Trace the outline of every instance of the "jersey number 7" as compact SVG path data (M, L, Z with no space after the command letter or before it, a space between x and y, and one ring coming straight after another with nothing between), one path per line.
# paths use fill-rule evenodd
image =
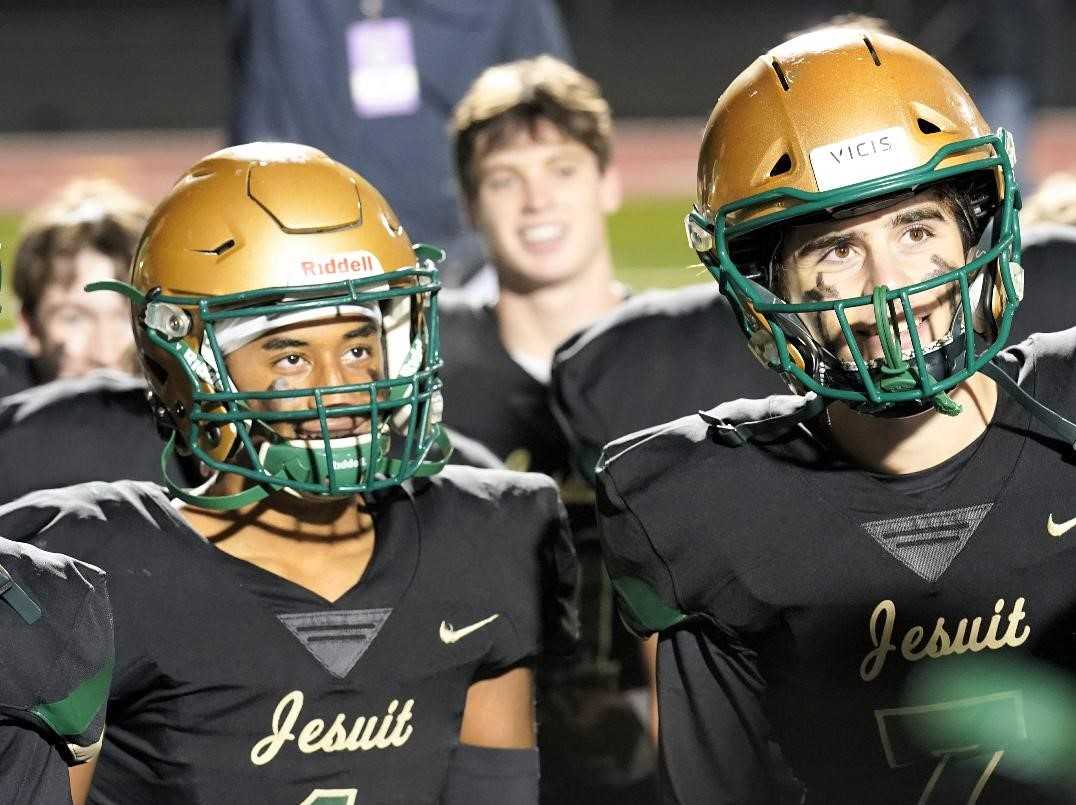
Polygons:
M350 789L316 789L299 805L356 805L357 789L352 788Z
M936 760L936 764L925 785L917 804L958 802L974 805L1003 756L1007 745L1028 738L1022 697L1020 691L1010 690L977 697L874 711L885 755L891 769L930 759ZM989 745L983 742L985 724L991 725Z

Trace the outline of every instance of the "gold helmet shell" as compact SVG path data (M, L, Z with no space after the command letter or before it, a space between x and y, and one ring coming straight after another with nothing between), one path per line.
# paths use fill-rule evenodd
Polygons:
M377 189L359 174L311 147L284 143L253 143L219 150L203 159L186 172L152 214L133 261L131 285L149 300L156 296L213 299L268 288L281 288L348 279L374 264L385 275L417 263L412 244L390 206ZM187 367L182 366L175 353L152 342L136 308L135 337L143 367L158 407L158 416L181 436L197 431L201 448L215 460L224 461L236 445L235 425L191 430L188 417L193 407L188 367L194 368L203 392L214 392L213 356L208 353L199 305L165 308L182 339Z
M894 146L886 137L901 137L900 157L891 164L902 169L926 164L943 145L991 134L970 95L944 66L915 46L888 35L839 27L818 30L789 40L756 59L720 96L705 127L698 163L697 209L711 220L724 205L776 188L794 188L811 193L831 189L834 176L822 161L832 162L839 178L840 159L853 164L863 151ZM785 199L741 211L729 220L730 225L765 216L793 203ZM989 156L989 148L963 152L939 163L939 169Z

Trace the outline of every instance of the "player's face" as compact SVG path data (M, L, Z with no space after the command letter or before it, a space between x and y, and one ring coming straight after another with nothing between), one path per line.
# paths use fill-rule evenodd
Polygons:
M959 227L950 208L933 193L920 195L883 210L853 218L792 228L782 243L778 287L790 302L812 302L869 295L878 284L894 289L932 278L966 264L966 256ZM945 338L951 327L957 299L955 286L949 283L911 296L915 325L923 347ZM847 316L861 352L867 361L884 356L873 311L870 305L847 309ZM851 361L851 354L833 312L801 314L816 338L842 360ZM902 351L912 347L903 311L897 304L895 320L899 326Z
M605 218L619 206L619 178L609 169L601 171L596 155L583 145L567 137L552 123L541 118L532 132L522 128L503 145L480 156L476 163L477 191L470 204L471 215L503 277L529 288L553 285L580 274L601 258L606 247Z
M46 371L57 377L76 377L97 369L114 369L133 373L135 369L133 339L130 321L130 311L126 300L115 294L92 294L84 292L83 287L90 282L115 279L115 265L112 259L90 248L85 248L73 256L57 258L57 274L68 279L65 283L52 283L43 293L32 321L26 322L28 348L33 356L46 366Z
M308 323L295 324L272 330L228 355L225 361L233 382L239 391L273 391L308 389L367 383L383 378L383 355L379 324L363 316L349 316ZM321 422L315 417L307 420L275 422L272 428L284 438L318 440L322 438ZM369 418L352 416L328 416L327 423L330 438L341 438L369 432ZM248 401L254 410L293 411L315 408L313 396L298 396L285 399ZM367 404L370 396L361 392L328 394L323 399L326 407Z

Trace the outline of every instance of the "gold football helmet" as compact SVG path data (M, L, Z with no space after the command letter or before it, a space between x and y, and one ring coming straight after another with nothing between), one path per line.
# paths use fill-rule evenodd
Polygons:
M439 249L413 245L385 198L361 176L310 147L282 143L253 143L212 153L188 171L152 214L134 259L130 283L97 283L92 289L120 290L132 298L135 339L160 425L173 435L168 447L189 453L212 471L238 473L254 483L242 494L212 499L168 483L175 494L203 506L234 507L247 504L277 489L333 496L363 493L438 470L443 463L426 460L435 443L447 454L448 447L440 426L441 405L436 312ZM237 389L224 359L232 349L273 328L360 310L377 319L384 358L382 376L361 385L251 391ZM329 415L369 418L369 434L335 439L326 425ZM279 434L280 422L321 422L320 438L294 439ZM298 410L266 410L268 401L300 399L310 403ZM359 395L363 404L340 404ZM393 450L390 431L401 437Z
M982 368L1003 346L1022 290L1017 190L1012 139L1003 129L992 134L966 91L945 67L919 49L892 36L840 27L819 30L791 39L757 59L722 93L707 123L699 156L696 204L685 221L689 240L732 304L752 349L763 362L785 375L794 387L871 412L905 412L931 403L949 413L956 413L943 393ZM963 266L914 285L890 289L880 285L872 295L793 304L781 298L774 267L784 227L866 214L943 183L961 200L961 217L981 253ZM911 327L911 350L894 345L896 306L911 320L915 296L947 284L961 302L947 338L925 345ZM847 320L846 310L861 306L873 308L886 353L883 359L865 360ZM835 313L853 360L844 362L812 336L800 314Z

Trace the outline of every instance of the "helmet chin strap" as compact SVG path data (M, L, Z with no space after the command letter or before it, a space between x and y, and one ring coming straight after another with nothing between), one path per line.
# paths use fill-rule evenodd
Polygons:
M886 301L888 290L884 284L874 287L872 299L877 329L883 352L884 358L879 370L882 376L879 385L882 390L888 392L908 391L919 387L919 381L915 376L913 369L903 357L899 342L899 327ZM935 410L948 416L955 416L961 413L962 407L956 403L943 391L939 391L930 398Z

